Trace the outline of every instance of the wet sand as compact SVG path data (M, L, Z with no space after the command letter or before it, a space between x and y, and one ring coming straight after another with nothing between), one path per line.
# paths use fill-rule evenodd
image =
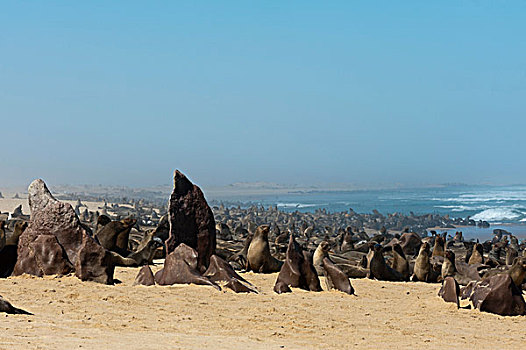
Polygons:
M0 349L107 349L112 347L116 349L200 349L207 348L248 349L362 348L369 349L396 348L459 348L472 349L519 348L525 344L524 317L503 317L472 310L457 310L455 305L443 302L437 295L439 284L382 282L367 280L352 280L357 296L349 296L336 291L316 293L294 289L292 294L278 295L271 291L277 274L266 275L247 273L242 276L257 286L260 294L236 294L229 290L219 292L210 287L190 285L160 286L132 286L138 268L117 268L115 277L123 283L112 286L83 282L72 276L39 278L28 276L11 277L0 281L0 294L17 306L33 313L34 316L1 314Z

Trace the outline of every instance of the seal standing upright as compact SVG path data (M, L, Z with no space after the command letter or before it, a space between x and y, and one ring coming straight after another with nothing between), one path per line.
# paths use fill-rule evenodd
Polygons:
M251 270L255 272L266 273L279 272L283 263L272 256L270 252L270 248L268 240L268 235L270 231L270 227L267 225L262 225L257 228L251 241L247 253L247 263L246 270L249 271Z

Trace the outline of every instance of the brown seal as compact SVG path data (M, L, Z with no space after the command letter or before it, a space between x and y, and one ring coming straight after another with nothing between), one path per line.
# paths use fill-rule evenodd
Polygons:
M257 228L251 241L247 253L247 262L246 271L251 271L262 273L267 273L278 272L283 264L283 263L272 256L270 252L270 248L268 239L268 235L270 231L270 227L267 225L262 225Z
M387 281L402 281L403 277L400 273L392 268L386 264L385 259L383 255L383 247L379 244L375 244L372 257L370 261L369 271L368 278Z
M408 261L401 247L398 243L395 243L392 248L393 257L392 268L400 273L405 281L408 281L410 276L409 265Z
M327 286L328 290L335 289L341 291L350 295L354 294L354 289L351 284L349 279L346 274L333 263L327 255L322 261L322 265L324 272Z
M328 256L328 254L331 248L329 243L326 241L322 241L318 246L315 251L313 255L313 264L319 276L322 276L324 272L323 269L323 259Z
M287 291L288 287L293 287L311 291L321 291L320 281L312 263L312 259L301 247L295 240L293 235L291 233L286 254L286 259L280 271L274 287L274 291L279 294Z
M125 257L128 253L128 240L131 229L136 224L136 220L132 218L127 218L117 221L112 221L101 227L101 228L95 235L96 238L101 245L108 250L116 252Z
M517 257L508 271L508 273L514 282L516 286L520 288L523 283L525 283L526 273L526 258L522 257Z
M444 299L444 301L449 302L456 303L458 309L459 307L460 286L457 281L453 277L449 276L444 279L441 289L439 291L438 295Z
M412 278L413 281L432 282L436 282L438 275L434 270L430 262L430 246L426 241L421 245L418 256L415 262L414 271Z
M473 247L473 250L468 262L469 265L478 264L483 264L484 262L483 251L483 247L480 243L476 243Z
M434 246L432 254L433 258L435 256L444 256L445 248L445 242L443 237L441 236L437 236L435 240Z
M207 278L213 282L227 282L225 286L231 289L236 293L243 292L247 292L257 293L257 291L252 288L252 284L236 273L234 269L224 260L215 254L210 257L210 263L208 268L203 275L203 276Z
M441 269L441 277L444 281L447 277L451 277L455 276L456 272L457 272L455 262L455 256L454 252L450 250L446 250L444 256L444 260Z

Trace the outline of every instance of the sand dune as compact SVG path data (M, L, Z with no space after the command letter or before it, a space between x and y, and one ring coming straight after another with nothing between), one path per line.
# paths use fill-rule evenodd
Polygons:
M260 294L236 294L229 290L219 292L210 287L189 285L142 287L132 287L138 268L117 268L115 277L123 283L112 286L83 282L72 276L36 278L29 276L12 277L0 281L0 294L17 306L32 312L35 316L1 315L0 349L70 349L77 348L154 349L165 348L198 349L207 348L250 349L361 348L375 349L390 348L460 348L495 349L496 343L501 348L518 348L525 345L524 317L502 317L473 310L457 310L453 304L444 303L437 295L439 285L419 283L394 283L365 280L352 280L358 295L350 296L335 291L318 293L295 290L291 294L277 295L271 291L277 274L265 275L247 273L242 275L258 287Z

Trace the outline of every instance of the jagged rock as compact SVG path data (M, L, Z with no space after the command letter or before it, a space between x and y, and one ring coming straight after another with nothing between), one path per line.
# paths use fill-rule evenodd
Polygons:
M70 204L60 202L54 198L42 180L37 179L29 187L29 203L31 210L31 220L27 228L20 237L18 247L18 259L13 272L14 276L27 273L39 276L51 274L64 274L74 270L77 277L86 282L86 280L109 284L113 282L114 267L111 254L92 238L90 229L82 224Z
M476 283L473 287L469 297L475 307L482 311L498 314L504 316L517 316L526 314L526 305L520 289L514 283L511 277L507 274L499 274Z
M164 267L155 274L155 281L160 285L187 284L208 285L220 290L220 288L217 284L202 276L197 269L198 256L196 251L192 248L183 243L182 243L177 246L177 248L166 257Z
M198 263L197 267L200 272L204 272L209 264L210 256L215 253L216 243L216 233L214 216L200 188L189 181L187 177L177 170L174 175L174 188L169 201L169 214L170 230L169 237L166 243L167 252L170 253L179 245L183 243L195 249L198 255Z
M153 273L149 265L144 265L140 270L133 284L134 285L139 285L150 286L155 285L155 281Z
M218 282L223 281L228 283L225 286L233 290L237 293L242 292L250 292L257 293L256 289L250 288L251 284L242 277L236 273L232 267L225 261L216 255L212 255L210 259L210 264L203 276L208 278L213 282Z
M286 254L286 258L277 279L274 289L275 292L279 294L287 291L287 287L293 287L311 291L321 291L320 281L311 259L296 241L293 235L291 233Z

